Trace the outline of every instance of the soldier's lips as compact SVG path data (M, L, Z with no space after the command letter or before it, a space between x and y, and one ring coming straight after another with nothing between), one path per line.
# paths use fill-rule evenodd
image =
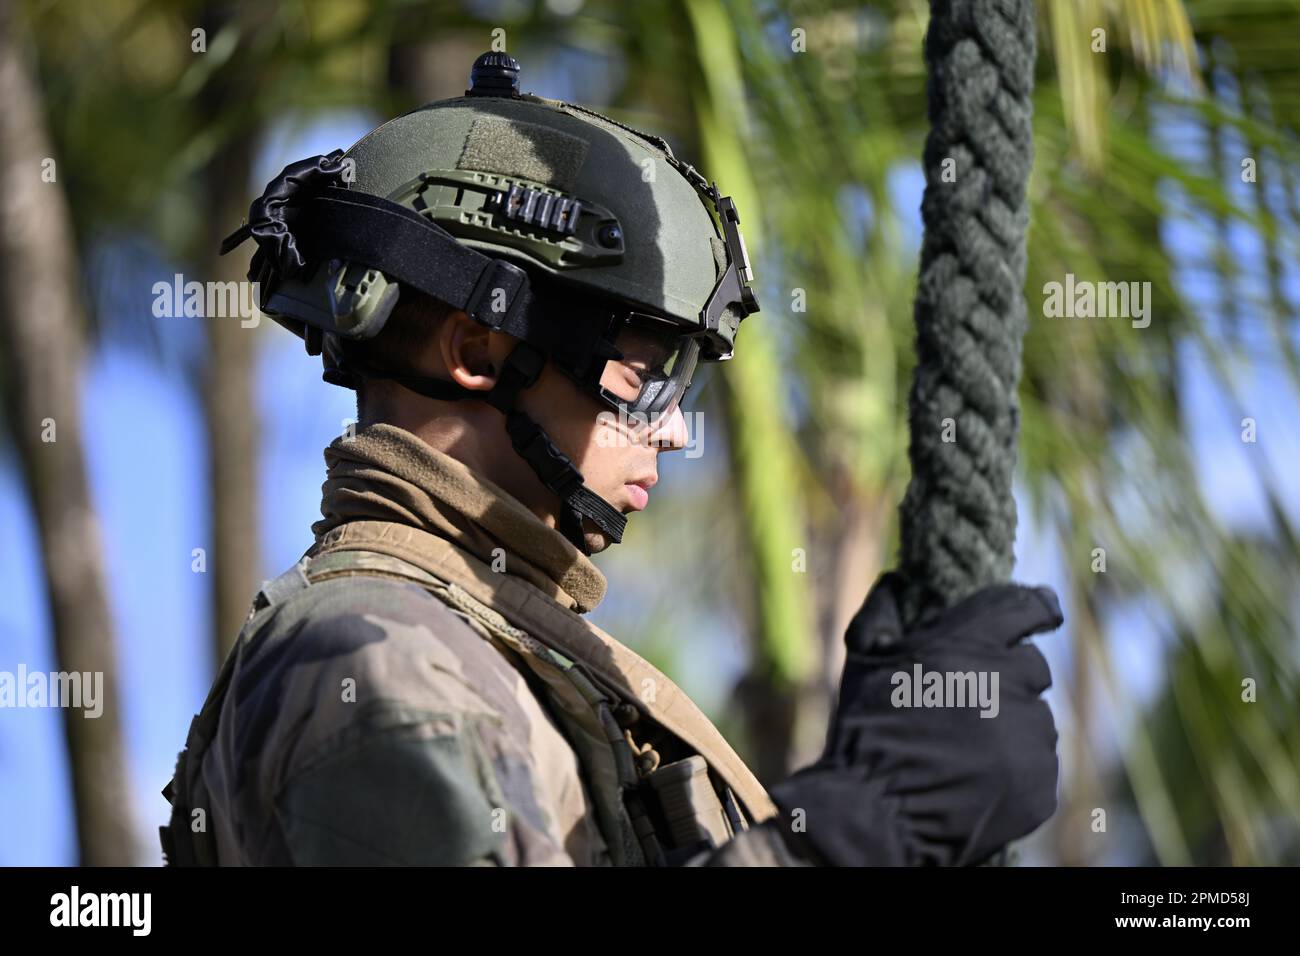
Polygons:
M648 489L656 483L657 477L652 477L625 484L625 488L630 498L632 509L637 511L644 510L648 503Z

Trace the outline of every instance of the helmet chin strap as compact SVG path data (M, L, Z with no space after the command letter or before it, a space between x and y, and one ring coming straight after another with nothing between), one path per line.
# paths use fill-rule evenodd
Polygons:
M559 531L583 553L589 555L583 524L583 518L589 519L614 543L620 543L627 520L618 509L586 487L582 474L533 419L515 406L518 394L535 384L548 358L541 349L527 342L521 342L508 354L495 386L486 392L468 389L449 381L391 373L359 363L344 354L335 353L336 367L326 369L326 381L354 387L359 378L389 379L421 395L440 400L484 400L505 414L507 432L515 452L527 462L542 483L561 500Z
M544 484L561 499L562 507L560 531L583 552L589 554L581 520L588 517L615 543L620 543L627 518L609 503L586 487L581 473L554 444L539 425L525 413L515 408L506 412L506 427L514 449L530 466Z

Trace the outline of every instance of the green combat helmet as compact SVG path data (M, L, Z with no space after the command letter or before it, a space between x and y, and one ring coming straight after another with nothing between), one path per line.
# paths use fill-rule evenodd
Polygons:
M563 503L560 531L585 552L582 518L589 518L617 543L627 520L617 509L585 487L581 473L531 418L516 408L516 396L535 382L548 358L595 398L639 423L672 413L689 387L697 362L730 359L740 321L758 308L735 203L675 156L666 142L579 106L519 92L519 63L502 52L477 58L465 96L428 104L380 126L349 149L288 165L251 207L248 222L223 242L223 255L251 236L257 243L248 278L260 284L260 309L304 339L309 354L323 356L325 381L355 388L362 378L389 379L431 398L485 400L503 412L513 447ZM380 333L404 289L421 292L467 313L476 323L520 338L492 390L475 392L453 383L366 364L349 344ZM606 362L635 356L645 359L636 395L601 385Z

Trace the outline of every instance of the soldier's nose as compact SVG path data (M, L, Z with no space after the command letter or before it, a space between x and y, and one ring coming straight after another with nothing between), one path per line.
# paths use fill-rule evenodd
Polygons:
M679 450L685 447L689 439L685 418L680 406L676 406L670 415L658 418L652 424L652 430L649 436L649 444L661 451L666 450Z

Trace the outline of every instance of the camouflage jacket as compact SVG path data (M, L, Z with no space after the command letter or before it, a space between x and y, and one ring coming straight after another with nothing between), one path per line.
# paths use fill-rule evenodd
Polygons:
M342 864L524 865L804 865L785 842L769 796L704 715L668 678L581 616L604 597L605 578L579 550L495 485L401 429L379 424L327 448L328 473L315 543L299 564L264 587L201 714L196 717L169 790L174 815L162 838L171 862L231 865Z

